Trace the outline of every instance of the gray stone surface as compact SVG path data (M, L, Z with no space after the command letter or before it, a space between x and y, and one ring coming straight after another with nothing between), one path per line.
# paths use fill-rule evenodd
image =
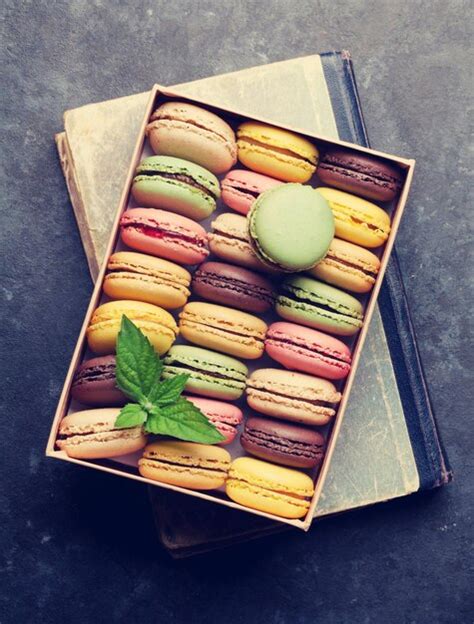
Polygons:
M0 623L68 622L269 622L280 624L360 622L457 623L471 621L473 464L472 459L472 353L467 341L473 325L467 312L472 304L472 199L470 174L468 109L472 102L472 3L451 0L425 3L381 1L146 2L135 4L75 1L71 2L3 2L3 66L1 155L2 351L0 528L1 532ZM343 47L352 51L372 146L418 159L415 185L399 237L398 249L423 361L442 435L456 474L454 483L437 494L418 496L321 522L309 535L287 534L215 555L175 564L157 547L144 487L42 458L51 417L92 288L52 138L61 127L61 111L88 102L145 90L154 82L169 84L295 56Z

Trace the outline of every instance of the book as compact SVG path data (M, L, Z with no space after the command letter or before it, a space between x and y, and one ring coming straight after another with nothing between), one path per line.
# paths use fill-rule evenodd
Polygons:
M388 267L376 313L373 317L331 466L316 515L320 517L388 500L442 485L451 479L451 471L439 437L420 360L395 251ZM179 85L179 89L191 97L212 99L217 106L231 106L251 115L259 116L333 138L369 145L350 56L348 52L330 52L248 69ZM55 138L62 167L93 279L98 272L148 96L143 93L93 104L67 111L64 116L64 131ZM160 540L174 557L182 557L288 529L283 525L155 487L150 489L150 498Z

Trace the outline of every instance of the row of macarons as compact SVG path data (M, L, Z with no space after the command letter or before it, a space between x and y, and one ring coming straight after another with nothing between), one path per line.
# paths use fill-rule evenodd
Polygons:
M163 439L149 443L141 427L116 430L114 424L120 408L103 408L80 412L64 418L61 424L57 445L71 457L88 460L92 459L111 458L142 451L137 467L140 475L154 481L193 490L208 491L224 487L230 499L242 505L285 518L300 518L306 515L314 489L313 479L305 472L249 456L233 459L224 447L175 440ZM296 427L284 424L278 429L279 423L275 423L280 446L288 456L287 441L283 436ZM270 420L255 418L257 428L260 420L267 432L272 430ZM319 436L316 432L307 429L307 435ZM290 443L291 447L297 451L298 444ZM262 444L262 438L257 437L258 444ZM256 431L261 434L261 427Z
M189 182L204 193L212 196L216 182L208 174L224 174L236 165L237 159L252 171L283 182L307 183L317 170L319 179L325 184L351 192L366 198L383 202L392 200L400 190L404 173L395 165L383 159L361 152L339 147L325 147L322 154L313 142L293 132L258 122L248 121L239 124L235 133L231 126L212 111L186 102L169 101L159 106L153 113L146 129L151 148L157 154L181 159L204 168L204 176L200 170L182 172L182 182ZM259 193L274 186L274 182L235 172L227 181L226 191L229 197L234 199L235 209L245 212L248 200L244 195ZM138 169L136 183L146 183L147 176L154 174L146 168ZM177 173L163 170L164 175Z

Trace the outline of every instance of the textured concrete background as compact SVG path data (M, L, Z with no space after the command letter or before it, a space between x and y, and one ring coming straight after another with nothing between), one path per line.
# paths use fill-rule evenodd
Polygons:
M472 218L468 118L473 82L471 37L472 3L453 0L423 2L363 1L187 1L134 3L75 0L71 2L4 2L2 12L4 85L2 91L2 206L1 249L5 254L2 267L2 412L0 427L1 624L48 622L182 622L357 623L472 623L472 502L473 498L472 391L468 386L468 370L474 368L466 334L473 327L467 312L472 305ZM416 180L398 241L398 249L433 403L456 476L455 483L434 495L420 496L324 521L309 534L287 534L210 557L175 563L157 547L144 487L42 458L51 418L92 288L53 142L53 134L61 128L62 110L86 103L145 90L154 82L172 84L286 58L344 47L352 52L372 146L418 159Z

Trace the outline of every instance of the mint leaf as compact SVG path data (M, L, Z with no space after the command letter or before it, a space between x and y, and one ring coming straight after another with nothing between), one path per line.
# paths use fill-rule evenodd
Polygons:
M150 401L159 406L165 406L176 402L182 393L189 378L189 374L180 374L156 384L152 389L148 397Z
M163 366L150 341L132 321L123 314L121 322L121 327L117 338L116 359L116 377L118 387L130 398L138 402L144 401L151 390L160 378Z
M142 425L147 419L147 414L139 405L130 403L121 409L121 410L115 422L115 428L121 429L134 427Z
M145 426L145 430L151 433L166 435L183 440L201 443L212 444L223 441L224 437L196 406L183 397L180 397L176 403L162 407L149 416Z

